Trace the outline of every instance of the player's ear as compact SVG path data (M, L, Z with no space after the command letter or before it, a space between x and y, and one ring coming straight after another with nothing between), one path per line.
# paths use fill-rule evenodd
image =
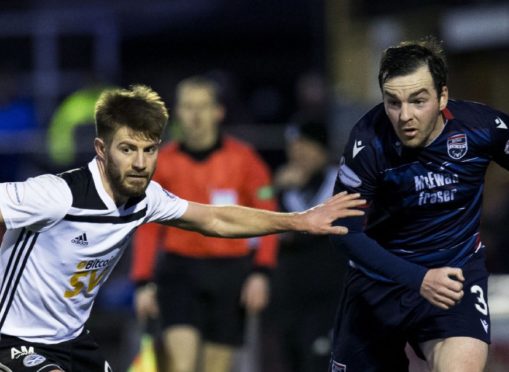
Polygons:
M105 158L106 146L105 142L102 138L96 137L94 140L94 146L97 156L100 160L104 160Z
M446 108L448 101L448 90L447 86L443 85L442 90L439 97L439 106L441 111Z
M220 124L225 118L226 114L226 110L224 106L220 104L216 106L216 119Z

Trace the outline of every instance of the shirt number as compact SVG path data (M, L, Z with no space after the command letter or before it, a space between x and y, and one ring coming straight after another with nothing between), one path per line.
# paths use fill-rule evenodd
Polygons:
M66 290L64 294L64 298L71 298L76 296L82 291L89 293L93 291L105 276L108 270L109 269L105 269L98 274L98 270L96 269L91 271L85 271L77 272L70 278L69 283L72 288L71 290Z
M485 300L483 290L480 286L476 285L475 285L470 288L470 292L477 295L477 299L478 303L475 304L476 309L485 316L489 315L488 314L488 306Z

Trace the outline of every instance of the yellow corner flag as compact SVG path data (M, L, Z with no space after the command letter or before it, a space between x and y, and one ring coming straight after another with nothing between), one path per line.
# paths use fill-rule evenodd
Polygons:
M128 372L157 372L157 365L156 354L154 348L154 342L152 337L148 334L143 334L141 338L140 350L138 354L135 358L128 370Z

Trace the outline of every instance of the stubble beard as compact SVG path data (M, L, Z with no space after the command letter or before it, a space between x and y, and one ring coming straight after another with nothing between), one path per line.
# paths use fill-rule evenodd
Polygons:
M123 176L116 166L110 160L106 166L106 174L111 187L114 194L118 195L122 197L130 198L137 197L143 195L149 183L150 177L146 179L147 181L142 183L136 184L128 184L126 178L127 174Z

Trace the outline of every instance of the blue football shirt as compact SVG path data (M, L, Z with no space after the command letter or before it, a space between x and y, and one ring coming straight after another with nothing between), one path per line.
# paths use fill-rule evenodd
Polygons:
M368 202L366 217L342 220L338 222L349 227L350 233L345 241L354 252L351 263L373 278L381 280L394 280L404 268L400 264L408 262L406 274L418 276L413 278L414 286L418 286L427 268L448 266L462 267L472 254L483 247L479 234L481 206L485 173L491 159L509 170L509 116L482 104L464 101L450 100L443 114L446 124L441 134L426 147L415 149L404 147L399 140L384 110L383 104L377 105L356 124L352 131L339 167L335 188L335 193L345 190L349 192L359 192ZM396 258L385 262L384 267L372 261L377 257L364 257L362 244L368 240L356 240L356 235L365 239L364 234ZM384 253L386 258L392 258Z

